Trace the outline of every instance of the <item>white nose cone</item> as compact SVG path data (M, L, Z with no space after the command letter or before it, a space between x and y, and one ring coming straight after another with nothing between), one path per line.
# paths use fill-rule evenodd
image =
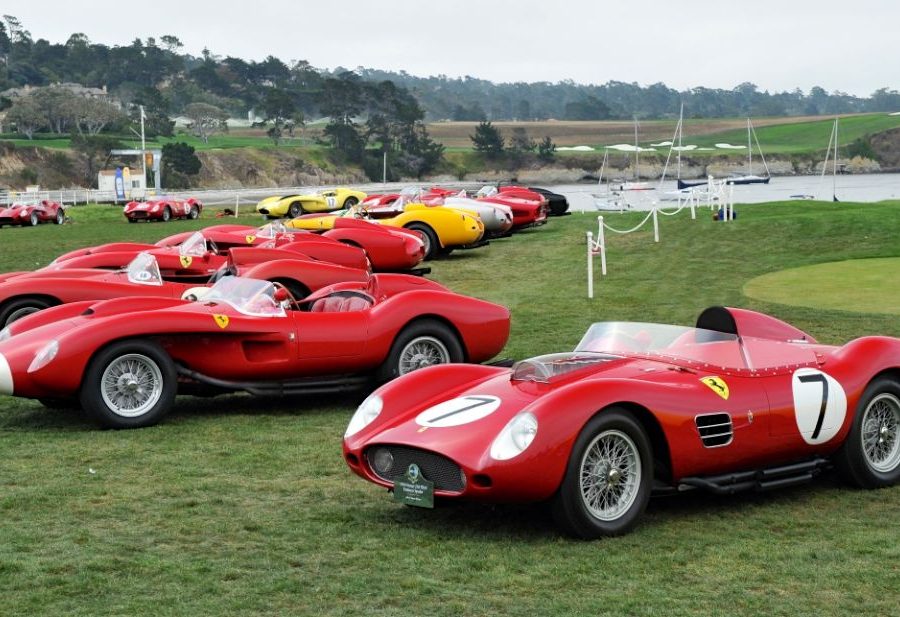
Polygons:
M13 383L12 374L8 363L4 356L0 353L0 394L13 394Z

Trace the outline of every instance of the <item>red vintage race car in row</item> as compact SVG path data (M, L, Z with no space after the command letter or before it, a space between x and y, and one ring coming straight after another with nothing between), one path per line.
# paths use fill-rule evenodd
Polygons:
M278 249L290 254L357 269L367 269L371 267L365 252L359 248L311 234L302 235L282 234L265 241L240 244L232 241L224 247L208 237L205 230L169 236L181 240L176 244L165 239L155 244L129 243L112 243L70 251L60 256L43 269L52 270L79 268L97 268L112 269L124 267L139 253L148 252L156 256L163 271L177 272L182 276L207 276L218 268L226 260L229 248L253 248Z
M335 391L365 385L373 373L382 381L433 364L451 362L482 362L496 355L507 342L510 312L504 307L454 293L426 278L397 274L381 274L361 283L345 283L327 288L301 302L269 282L239 277L222 277L199 301L144 297L63 305L27 317L0 331L0 393L39 399L51 406L78 403L101 425L114 428L132 428L153 425L172 407L177 391L209 394L241 390L253 393L294 393Z
M197 219L202 211L203 206L200 200L193 198L185 200L169 197L143 201L131 201L124 206L123 213L130 223L135 223L142 220L146 221L155 220L166 222L174 218L182 218Z
M839 347L818 344L811 336L775 318L747 310L713 307L701 313L696 328L655 324L614 322L593 324L574 351L540 356L519 362L512 369L459 365L429 368L384 385L361 404L347 428L342 449L349 469L371 482L394 491L395 499L413 505L431 505L434 498L505 502L551 502L554 517L564 529L584 539L627 532L638 521L653 490L701 489L724 495L743 490L765 490L805 482L833 463L850 483L870 488L892 485L900 479L900 339L875 336L859 338Z
M315 247L299 249L313 257L338 263L338 251L333 245L355 247L361 250L369 260L374 271L381 272L396 272L412 270L423 261L425 254L424 243L419 232L406 229L383 226L360 220L346 219L335 223L333 229L319 233L288 228L280 223L269 223L258 228L241 225L217 225L202 229L203 235L222 249L238 246L254 245L273 240L279 246L286 242L298 242L304 247L311 243ZM178 244L191 233L187 232L171 236L157 242L157 246L172 246ZM327 251L332 251L336 254L330 256Z
M174 254L139 253L125 268L115 271L93 268L52 269L0 275L0 328L33 313L56 305L89 300L99 300L140 295L179 298L190 288L203 284L211 284L226 275L244 275L277 282L289 289L295 297L302 298L314 291L337 282L368 280L369 274L365 269L351 268L312 259L298 253L292 253L278 249L246 247L229 249L227 257L215 257L217 265L213 267L210 260L190 259Z
M0 228L5 225L34 226L44 222L51 222L58 225L65 222L65 211L63 206L58 202L47 200L43 200L35 203L15 203L8 206L0 206Z

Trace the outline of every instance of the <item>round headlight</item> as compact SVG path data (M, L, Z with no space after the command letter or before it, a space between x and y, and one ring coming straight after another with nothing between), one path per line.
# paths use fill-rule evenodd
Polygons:
M0 342L4 341L8 339L12 336L10 328L8 326L0 330Z
M370 424L381 412L383 405L382 399L376 394L372 394L363 401L352 417L345 432L344 438L349 437L355 434Z
M45 366L54 359L57 354L59 348L58 341L54 339L49 342L35 354L34 358L27 371L29 373L35 372Z
M495 460L508 460L518 455L528 448L535 438L538 428L537 418L531 412L524 412L517 415L505 426L492 443L490 454Z
M370 460L375 471L381 476L385 476L392 470L394 462L394 458L389 449L381 447L375 449Z

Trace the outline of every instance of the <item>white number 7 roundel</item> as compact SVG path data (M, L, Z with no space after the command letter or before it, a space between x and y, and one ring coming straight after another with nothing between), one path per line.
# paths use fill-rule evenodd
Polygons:
M802 368L795 371L792 378L792 389L796 422L801 435L805 442L812 445L824 443L833 438L841 428L846 417L847 405L846 395L840 383L832 377L819 370L810 368Z

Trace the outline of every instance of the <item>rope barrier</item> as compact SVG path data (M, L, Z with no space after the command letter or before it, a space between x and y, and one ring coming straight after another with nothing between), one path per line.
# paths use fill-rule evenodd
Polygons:
M615 229L603 222L603 226L610 231L620 234L626 234L631 233L639 229L651 218L653 214L653 209L648 214L638 225L631 229L623 231Z

